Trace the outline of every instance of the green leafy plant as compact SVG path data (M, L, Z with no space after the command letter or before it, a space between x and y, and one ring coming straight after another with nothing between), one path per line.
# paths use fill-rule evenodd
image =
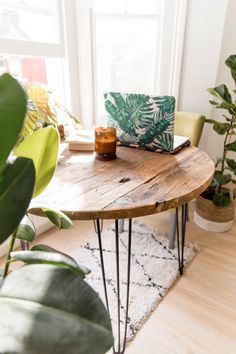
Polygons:
M96 293L83 279L89 272L88 268L77 263L73 258L46 245L35 245L28 251L12 252L16 238L29 242L33 242L35 235L35 229L27 214L32 197L41 193L50 181L56 166L59 137L57 132L53 126L35 131L16 147L23 126L26 109L26 96L20 85L9 74L4 74L0 79L0 228L0 244L10 237L10 243L4 273L4 279L0 284L0 353L36 354L63 353L102 354L110 348L113 342L111 327L109 317L103 304ZM73 225L69 218L60 211L54 210L47 206L40 206L42 213L60 228L69 228ZM15 260L23 261L25 266L10 273L8 272L10 263Z
M46 188L52 177L56 167L59 143L59 138L57 130L52 126L48 126L34 131L12 150L16 156L32 159L35 173L34 186L32 198L36 197ZM4 273L4 277L6 276L9 270L9 266L12 261L16 259L17 252L12 257L12 251L17 238L28 243L33 241L36 235L34 226L27 215L27 210L26 214L19 224L14 230L12 234L6 261ZM66 215L59 211L39 206L43 215L49 218L54 224L60 228L69 229L73 227L73 223L71 221ZM39 260L41 253L36 259L34 254L32 252L27 255L33 259L34 259L34 263L45 262L49 262L44 259ZM61 266L65 266L65 262L58 262ZM3 184L3 190L5 187ZM70 259L68 261L70 264Z
M34 131L43 126L52 125L56 127L59 125L59 121L58 117L62 113L72 121L75 126L79 126L80 122L78 118L71 114L67 108L63 105L54 100L52 94L43 87L38 85L31 85L26 89L27 99L27 110L22 130L19 137L19 141L21 141L31 134Z
M215 166L215 170L214 177L210 186L204 194L207 198L212 198L214 205L221 207L229 205L231 201L229 190L225 187L229 182L236 183L235 174L236 176L236 161L233 159L228 157L228 152L236 152L236 141L235 137L236 133L236 103L225 83L213 88L209 88L208 91L215 99L210 101L211 104L220 109L226 110L228 114L223 114L224 121L223 122L212 119L206 119L206 122L212 124L215 132L220 135L224 135L224 139L222 152L222 156L217 159ZM230 55L224 63L229 67L235 86L236 84L236 55ZM236 89L234 89L232 93L236 93Z

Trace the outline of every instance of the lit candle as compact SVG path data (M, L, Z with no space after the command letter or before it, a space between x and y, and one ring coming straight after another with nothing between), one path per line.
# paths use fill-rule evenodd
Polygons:
M95 146L96 158L100 160L111 160L116 158L116 130L115 128L107 127L99 127L95 128Z

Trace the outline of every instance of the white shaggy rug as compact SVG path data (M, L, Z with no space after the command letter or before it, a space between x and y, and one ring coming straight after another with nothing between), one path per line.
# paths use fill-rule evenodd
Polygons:
M168 250L168 240L166 235L162 235L161 232L147 225L134 220L132 230L131 262L130 299L127 334L127 340L131 340L135 334L166 294L168 290L179 276L177 253L177 248L174 250ZM109 303L114 335L117 332L113 318L117 318L116 306L117 302L116 297L116 275L115 252L115 243L114 225L102 232L102 241ZM82 247L73 254L74 258L83 263L91 270L91 274L86 277L87 282L98 292L101 298L105 303L99 251L97 236ZM119 251L120 249L120 270L121 292L121 323L124 323L125 304L126 298L127 256L127 229L120 234ZM187 241L184 252L185 266L191 261L199 247Z

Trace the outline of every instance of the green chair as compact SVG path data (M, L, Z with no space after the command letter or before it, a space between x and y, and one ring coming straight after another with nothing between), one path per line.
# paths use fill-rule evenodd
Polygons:
M175 112L174 133L177 135L190 137L191 145L198 146L201 136L204 124L205 118L204 116L198 113L186 112L177 111ZM175 212L171 212L170 220L169 235L169 249L173 249L175 245L176 231L177 226L176 223L176 216Z
M201 136L204 124L205 118L204 116L198 113L176 111L175 114L174 133L177 135L186 136L190 137L191 145L195 146L198 146Z

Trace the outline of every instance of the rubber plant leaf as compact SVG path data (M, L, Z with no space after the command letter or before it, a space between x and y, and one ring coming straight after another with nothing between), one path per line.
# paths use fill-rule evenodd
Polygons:
M34 245L31 249L31 251L36 251L49 252L53 252L58 253L67 257L68 258L70 258L72 262L76 262L77 265L86 277L90 272L90 270L85 266L81 264L74 260L74 258L54 248L47 245L41 244L36 244L38 245Z
M2 243L17 227L25 214L32 197L34 187L35 177L35 171L33 161L27 158L17 158L13 164L8 164L2 173L0 177L0 243Z
M33 241L36 235L36 233L35 226L27 215L25 215L20 223L17 230L16 237L17 238L24 241L31 242Z
M33 198L42 193L45 188L46 188L52 177L54 173L56 167L58 154L59 142L59 135L57 130L52 126L47 126L49 127L42 128L35 131L24 140L14 149L14 153L18 156L22 156L27 157L32 159L34 163L36 172L36 180L35 189L33 194Z
M49 206L45 204L40 203L36 201L32 200L31 205L30 203L29 211L32 210L37 210L37 214L40 214L41 216L45 216L55 225L61 230L62 229L66 229L66 230L74 228L74 224L70 218L64 213L60 210L53 208L53 209Z
M75 260L71 257L61 253L56 252L40 251L18 251L14 252L11 252L11 259L21 261L27 264L31 264L40 263L56 265L58 267L66 268L70 270L75 274L83 278L90 272L88 268L87 267L79 266Z
M112 331L110 321L105 307L95 291L82 279L73 274L69 270L48 265L29 265L16 270L6 277L0 291L0 353L49 354L53 353L58 354L66 353L73 354L86 354L90 353L97 354L101 354L107 352L113 343Z
M0 172L5 165L7 158L17 141L22 128L26 111L26 96L24 91L17 81L8 74L3 74L0 78Z
M39 203L36 201L32 201L30 205L30 206L29 210L36 209L37 209L37 214L40 213L40 215L45 216L55 225L60 229L70 229L74 227L74 225L70 218L64 213L61 211L54 208L53 209L50 207L44 204Z
M73 223L63 212L47 208L43 208L42 210L44 214L48 217L48 219L60 229L69 229L73 228L74 224Z

